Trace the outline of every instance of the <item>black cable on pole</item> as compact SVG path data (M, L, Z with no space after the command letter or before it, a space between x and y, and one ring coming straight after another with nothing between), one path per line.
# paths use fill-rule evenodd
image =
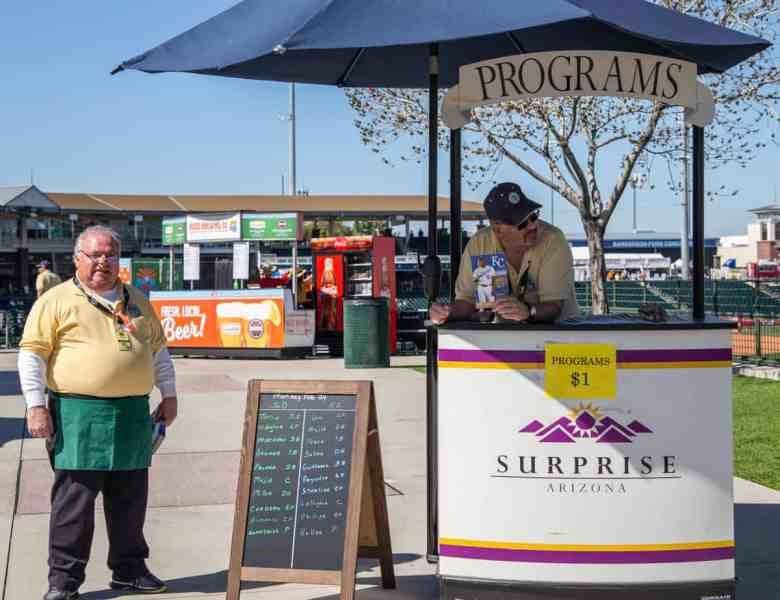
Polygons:
M693 133L693 237L693 319L702 321L705 317L705 280L704 276L705 268L704 235L704 168L705 164L704 149L704 127L693 126Z

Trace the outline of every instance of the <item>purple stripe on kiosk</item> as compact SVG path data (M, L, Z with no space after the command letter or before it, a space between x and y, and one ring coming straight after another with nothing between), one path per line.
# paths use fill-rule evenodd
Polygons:
M441 349L439 352L439 361L466 362L492 362L515 363L544 363L544 351L530 351L494 350L471 350Z
M732 350L728 348L715 348L713 349L666 349L644 350L617 350L617 357L618 363L650 363L724 361L732 361ZM451 362L472 362L529 363L545 363L545 351L482 350L450 349L440 349L439 354L439 360Z
M715 548L645 551L616 551L612 552L594 551L531 550L498 548L482 548L466 546L440 545L440 556L471 559L516 562L572 564L645 564L713 561L731 559L735 556L734 546Z

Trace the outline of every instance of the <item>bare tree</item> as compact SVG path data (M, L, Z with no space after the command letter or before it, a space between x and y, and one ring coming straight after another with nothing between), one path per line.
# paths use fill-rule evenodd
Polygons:
M682 109L655 102L613 97L583 97L575 98L535 99L476 108L474 120L464 128L463 166L468 182L474 186L490 179L500 161L509 161L535 180L553 189L577 209L587 238L590 255L593 313L608 313L604 282L606 276L603 246L605 230L633 174L665 167L670 188L678 190L682 183L676 173L683 154ZM709 169L728 164L747 165L775 134L765 134L780 121L780 68L770 50L752 57L724 74L703 76L702 81L712 90L717 107L715 121L707 128L706 157ZM401 159L423 161L427 152L427 91L371 88L347 90L346 94L357 115L355 122L364 143L389 163L385 152L392 143L409 144ZM654 0L657 4L774 41L780 24L777 0ZM612 146L624 156L620 164L599 168L600 153ZM439 144L446 149L449 142L445 127L440 129ZM724 187L707 193L711 196L737 193ZM609 173L610 183L603 183Z

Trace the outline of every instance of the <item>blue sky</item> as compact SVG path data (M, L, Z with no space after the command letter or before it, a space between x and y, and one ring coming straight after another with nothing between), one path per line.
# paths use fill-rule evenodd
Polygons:
M112 67L233 5L235 0L101 2L53 0L49 2L0 2L0 70L4 82L0 110L0 130L4 143L0 152L0 186L27 184L34 169L34 181L42 190L100 193L245 194L279 193L288 162L288 128L280 116L288 111L288 85L176 74L147 75L133 71L110 77ZM312 194L427 194L427 166L397 162L390 168L360 142L347 101L338 89L319 86L298 86L298 186L308 188ZM724 183L740 191L736 197L707 203L707 235L744 233L749 208L772 203L775 192L780 200L779 146L772 146L746 169L724 168L708 174L707 187L716 188ZM679 199L666 192L659 172L655 190L638 191L638 223L641 228L678 233L681 221ZM543 203L549 219L550 192L507 165L498 170L496 178L518 180L530 196ZM573 208L557 199L555 223L570 233L582 232ZM625 195L609 227L611 233L631 230L631 196ZM448 157L442 154L439 182L441 195L448 195ZM489 185L473 190L464 187L464 198L481 201Z

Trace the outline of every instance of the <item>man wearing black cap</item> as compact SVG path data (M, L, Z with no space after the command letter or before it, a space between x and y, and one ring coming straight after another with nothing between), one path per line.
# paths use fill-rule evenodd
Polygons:
M436 323L470 318L477 309L493 308L500 319L512 321L553 322L577 316L578 310L574 290L573 265L572 253L563 233L555 227L538 219L540 205L527 198L517 184L508 182L496 185L485 198L484 207L490 222L490 227L479 230L469 242L463 254L455 287L455 302L450 305L434 303L431 308L431 319ZM488 307L478 292L474 272L481 265L490 265L497 271L493 281L494 302Z
M50 262L47 260L42 260L37 264L38 272L36 280L36 287L37 297L39 298L47 291L61 282L61 278L50 270Z

